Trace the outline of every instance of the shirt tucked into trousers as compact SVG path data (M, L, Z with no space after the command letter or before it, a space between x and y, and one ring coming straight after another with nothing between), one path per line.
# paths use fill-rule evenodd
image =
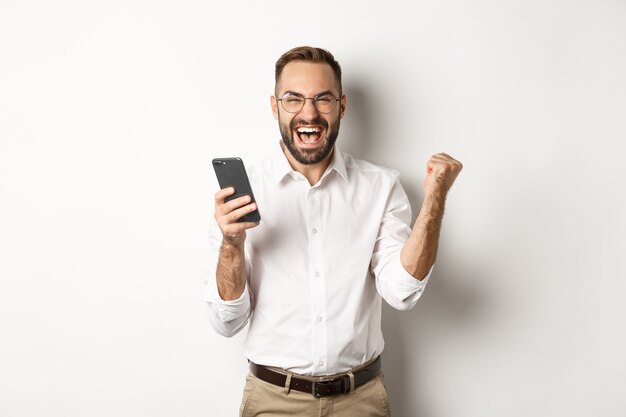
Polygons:
M391 416L387 393L383 383L383 373L365 384L352 393L316 398L310 394L292 390L288 392L285 388L279 387L261 380L252 375L247 375L240 412L240 417L254 417L258 416L269 417L385 417Z

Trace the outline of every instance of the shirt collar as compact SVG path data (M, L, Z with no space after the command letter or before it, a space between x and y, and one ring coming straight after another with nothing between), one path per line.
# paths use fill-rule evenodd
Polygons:
M274 157L273 170L273 175L277 183L279 183L288 175L295 172L291 166L281 147ZM332 159L330 163L322 177L323 178L334 170L341 176L347 184L349 181L345 161L342 152L335 146Z
M336 146L333 153L333 157L329 166L326 172L330 172L331 170L335 170L344 180L347 184L349 181L345 161L342 153Z

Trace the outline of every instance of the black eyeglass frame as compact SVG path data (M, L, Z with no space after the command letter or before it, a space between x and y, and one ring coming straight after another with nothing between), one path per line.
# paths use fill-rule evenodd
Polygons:
M281 107L287 112L292 114L297 113L303 109L307 99L313 100L313 104L316 110L322 114L329 114L333 112L337 107L334 108L328 112L323 112L319 110L316 104L316 100L322 97L332 97L337 102L341 102L341 97L339 98L335 97L332 93L328 92L324 92L317 95L313 97L305 97L297 93L287 92L280 98L275 98L276 100L281 102ZM304 99L302 106L296 111L290 111L286 109L283 103L283 100L286 95L290 95L298 97Z

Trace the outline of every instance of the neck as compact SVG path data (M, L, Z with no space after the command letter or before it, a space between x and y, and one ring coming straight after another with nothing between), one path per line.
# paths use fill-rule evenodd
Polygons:
M285 147L281 140L280 145L292 168L294 170L305 176L311 186L312 186L318 182L330 164L335 150L335 145L329 154L321 161L315 164L308 165L298 162Z

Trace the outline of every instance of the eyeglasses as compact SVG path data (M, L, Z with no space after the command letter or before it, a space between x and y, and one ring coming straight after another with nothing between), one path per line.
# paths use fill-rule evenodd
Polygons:
M337 103L342 99L334 97L331 93L322 93L312 98L306 98L299 94L287 92L279 100L284 110L290 113L297 113L304 107L306 100L312 100L315 108L319 113L325 114L333 112L337 107Z

